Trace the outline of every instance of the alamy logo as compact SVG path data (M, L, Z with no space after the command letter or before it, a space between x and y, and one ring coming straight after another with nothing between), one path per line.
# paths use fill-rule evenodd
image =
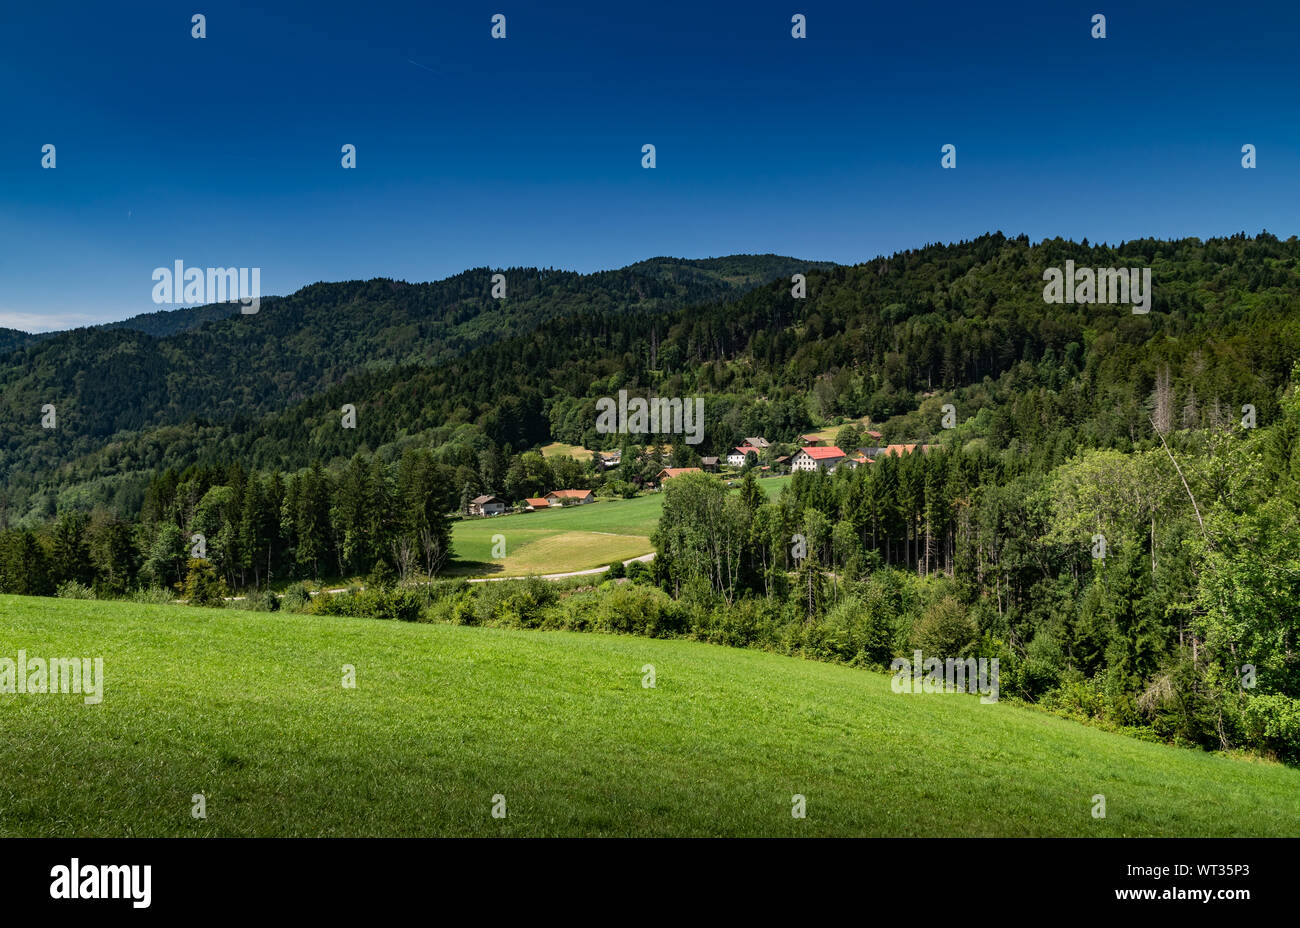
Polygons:
M940 693L949 692L979 694L981 703L989 704L998 702L999 686L999 659L974 658L941 660L937 658L923 658L922 650L916 650L911 661L906 658L897 658L892 661L890 670L895 673L890 685L894 693Z
M703 438L704 401L702 397L688 398L675 398L653 397L648 400L640 397L628 399L627 390L620 390L617 401L611 397L602 397L595 402L598 413L595 428L599 434L684 434L686 444L699 444Z
M56 899L130 899L134 908L149 908L151 901L151 865L80 865L79 859L74 857L68 865L57 865L51 869L50 875L53 879L50 888L50 897Z
M0 657L0 695L66 693L83 694L85 705L99 704L103 697L103 657L95 658L92 665L91 658L27 658L26 650L18 650L16 661L8 657Z
M1056 304L1115 303L1130 303L1134 314L1149 313L1151 302L1151 268L1076 268L1073 260L1067 260L1064 268L1047 268L1043 273L1042 279L1048 282L1043 291L1044 302Z
M175 260L173 268L158 267L153 271L152 280L156 282L151 295L155 304L178 304L201 305L226 302L240 302L242 314L256 314L260 308L260 268L184 268L182 260Z

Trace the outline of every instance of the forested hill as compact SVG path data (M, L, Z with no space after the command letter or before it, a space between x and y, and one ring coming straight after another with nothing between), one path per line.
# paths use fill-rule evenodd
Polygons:
M474 269L435 283L411 284L386 279L313 284L289 296L264 298L258 314L240 314L231 306L191 308L136 317L126 322L35 337L18 332L0 334L0 382L0 473L6 473L11 492L37 474L98 450L113 435L198 420L224 423L289 408L356 373L396 365L436 365L495 340L531 330L581 310L614 318L629 314L658 314L740 293L769 281L826 264L773 255L741 255L701 260L655 258L626 268L587 275L550 269L514 268L506 270L506 299L491 298L491 269ZM39 427L44 404L56 406L57 429Z
M0 356L11 351L29 344L37 340L37 336L19 330L7 329L0 329Z
M1115 247L991 235L954 245L934 245L857 265L819 268L772 256L691 262L657 259L591 278L556 272L508 272L510 299L502 306L485 297L485 271L415 288L386 281L313 286L283 301L265 301L259 316L234 318L156 343L136 333L84 333L80 346L101 341L73 367L72 342L63 341L19 351L32 370L8 364L4 415L27 427L54 384L74 388L56 435L17 440L6 430L8 463L50 487L41 506L47 515L57 490L80 505L110 502L125 479L165 467L239 460L249 467L293 468L345 460L355 453L421 444L470 469L484 452L517 451L553 439L603 448L617 439L595 434L595 399L624 389L706 397L706 435L696 454L722 453L745 434L790 441L803 429L844 416L870 416L892 441L940 437L1051 466L1082 446L1125 450L1154 441L1149 418L1159 381L1162 410L1177 428L1236 422L1247 403L1269 422L1300 349L1300 242L1264 234L1208 240L1134 241ZM1154 294L1149 313L1136 315L1128 305L1044 303L1043 270L1071 260L1079 267L1150 267ZM793 299L787 272L807 271L807 299ZM939 429L940 407L953 403L961 426L950 432ZM359 409L356 430L339 428L339 409L346 402ZM758 265L773 281L741 295ZM62 351L62 367L42 363ZM77 484L95 489L68 496Z

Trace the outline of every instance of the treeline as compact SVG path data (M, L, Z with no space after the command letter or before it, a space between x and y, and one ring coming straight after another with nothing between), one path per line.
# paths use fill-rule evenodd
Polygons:
M437 461L427 449L413 449L391 464L376 456L356 455L335 475L317 465L295 472L248 472L238 462L224 468L190 468L180 473L167 469L148 484L138 516L128 521L101 510L88 514L69 510L41 529L12 529L0 533L0 592L49 596L69 581L112 596L143 587L182 590L190 573L209 570L230 590L265 588L274 580L362 575L382 580L437 575L452 557L449 513L455 511L467 490L456 485L457 469Z

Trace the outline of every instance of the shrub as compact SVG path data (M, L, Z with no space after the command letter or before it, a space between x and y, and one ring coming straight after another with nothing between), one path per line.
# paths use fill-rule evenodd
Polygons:
M59 598L86 600L94 600L97 596L92 588L75 580L68 580L58 586L56 594Z
M606 579L618 579L626 576L626 571L625 566L621 560L616 560L609 565L606 575Z
M366 580L366 585L372 588L387 589L395 583L397 578L392 568L383 560L378 560Z
M913 645L921 650L928 657L944 658L960 656L975 639L977 632L975 622L956 598L946 595L928 605L913 629L912 637Z
M305 584L299 583L288 588L280 600L280 608L294 612L305 612L312 598Z
M150 588L135 591L130 594L129 601L137 603L163 605L173 603L176 597L171 591L158 587L148 587Z
M623 585L599 594L591 619L594 630L661 637L684 632L690 627L685 610L662 591L642 586Z
M252 590L242 599L230 601L231 606L249 611L268 612L277 611L280 607L280 600L268 590Z
M315 615L340 615L413 622L420 620L423 606L422 597L411 589L378 589L373 588L354 593L322 594L314 598L305 611Z
M179 586L182 595L190 606L224 607L227 590L225 580L219 577L210 562L196 558L192 558L188 561L186 578Z
M1260 745L1284 759L1293 762L1300 761L1300 700L1280 694L1264 694L1247 698L1242 713L1242 726L1251 744Z

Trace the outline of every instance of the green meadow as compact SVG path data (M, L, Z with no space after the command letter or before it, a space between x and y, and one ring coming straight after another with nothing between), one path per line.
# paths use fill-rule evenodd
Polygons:
M337 617L5 596L0 597L0 656L103 657L105 680L102 704L87 705L75 694L0 694L0 739L5 755L0 788L0 836L629 835L1079 835L1083 836L1300 835L1300 770L1142 742L1003 703L985 706L974 696L894 694L887 676L847 667L678 640L456 627ZM191 816L195 794L205 796L206 820ZM790 814L796 793L806 799L806 819ZM1093 818L1093 796L1105 795L1106 818ZM343 687L344 665L355 667L355 688ZM655 687L643 687L646 664L654 666ZM505 804L505 818L492 817L494 797Z
M662 511L662 493L652 493L629 499L603 499L591 504L485 518L464 519L453 524L453 548L456 560L446 573L452 576L523 576L580 571L605 566L616 560L626 560L650 553L653 549L650 539ZM789 476L764 479L758 483L772 497L790 480ZM493 557L496 535L504 536L505 557Z

